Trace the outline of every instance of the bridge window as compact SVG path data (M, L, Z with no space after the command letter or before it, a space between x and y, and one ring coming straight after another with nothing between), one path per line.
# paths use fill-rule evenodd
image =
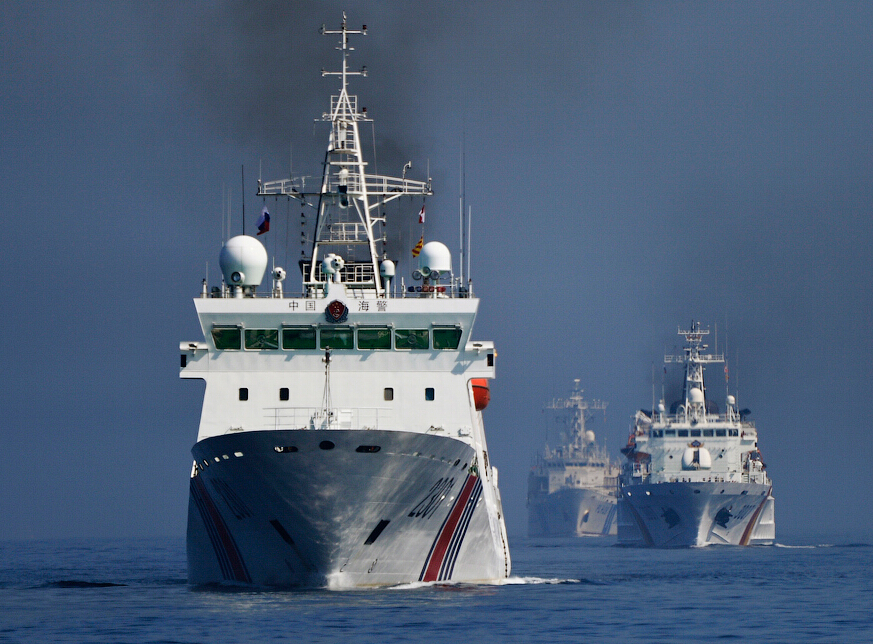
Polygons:
M285 327L282 331L282 343L283 349L290 350L304 350L308 349L312 350L316 349L316 332L314 327Z
M358 348L366 350L378 350L382 349L387 350L391 350L391 337L390 328L386 326L384 327L362 327L358 328Z
M681 430L677 430L677 435L680 437L688 437L689 435L689 430L683 430L679 429Z
M395 347L398 349L423 349L425 350L429 348L429 331L426 329L395 329Z
M277 329L245 329L245 348L249 350L274 350L279 348L279 334Z
M448 328L434 328L433 333L433 345L434 349L441 349L456 350L458 347L462 331L460 327L452 327Z
M320 327L320 349L354 349L353 327Z
M223 327L215 326L212 330L212 336L216 349L221 350L239 350L241 343L241 332L240 328L235 326L231 327Z

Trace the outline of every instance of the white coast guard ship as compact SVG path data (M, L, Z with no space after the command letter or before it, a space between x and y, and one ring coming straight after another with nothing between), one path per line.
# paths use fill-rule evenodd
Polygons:
M665 355L665 363L680 363L685 365L683 396L668 412L662 399L655 410L637 412L627 446L621 451L628 457L622 469L617 538L619 545L669 547L703 546L713 544L751 545L772 543L775 537L774 502L772 487L758 445L758 435L754 422L746 419L747 410L738 411L734 395L726 395L726 410L722 414L706 396L704 385L704 365L724 362L724 355L703 353L708 347L702 343L709 331L693 321L690 329L678 331L685 339L684 355Z
M495 376L495 350L492 342L474 340L471 335L479 302L465 283L453 274L450 252L442 243L430 242L421 248L412 286L397 290L394 263L378 253L384 239L382 205L399 197L431 195L430 181L368 174L358 128L368 118L348 89L349 77L366 74L348 70L349 38L367 33L347 28L345 15L340 29L321 32L339 36L342 63L340 88L323 117L330 129L323 174L315 192L300 177L258 184L260 196L295 200L318 213L310 256L301 261L303 293L291 295L282 289L283 269L272 269L272 288L260 289L268 260L264 246L252 236L230 238L221 251L222 285L209 292L206 283L195 305L206 341L181 343L181 377L207 381L190 483L187 541L189 583L348 587L387 585L419 581L474 582L500 580L510 574L510 561L496 469L489 460L481 412L488 402L487 380Z
M552 399L545 408L548 423L547 440L558 440L554 449L547 445L537 457L528 478L528 537L571 537L616 535L617 484L619 469L602 446L597 444L594 432L586 427L585 423L595 411L605 409L606 403L602 401L586 401L579 382L576 378L571 394L566 398Z

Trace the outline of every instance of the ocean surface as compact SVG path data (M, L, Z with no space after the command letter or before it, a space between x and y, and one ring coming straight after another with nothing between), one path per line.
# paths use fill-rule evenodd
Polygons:
M502 585L413 585L391 589L344 591L273 591L196 589L187 585L184 540L69 540L0 542L0 642L152 643L257 642L453 642L458 644L524 642L541 644L607 642L873 642L873 545L864 543L815 543L746 548L715 547L671 551L626 549L600 539L536 540L512 539L513 577Z

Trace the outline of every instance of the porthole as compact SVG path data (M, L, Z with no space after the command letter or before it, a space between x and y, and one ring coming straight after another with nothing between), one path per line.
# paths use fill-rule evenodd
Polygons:
M275 446L274 449L277 453L291 453L299 451L296 446Z
M279 395L280 401L288 401L289 399L289 388L284 387L279 389Z
M239 388L239 400L242 401L247 401L249 395L248 388Z
M356 452L363 453L375 453L380 451L381 447L377 445L361 445L356 448Z
M335 445L332 441L326 440L319 443L319 448L323 450L330 450L334 449Z

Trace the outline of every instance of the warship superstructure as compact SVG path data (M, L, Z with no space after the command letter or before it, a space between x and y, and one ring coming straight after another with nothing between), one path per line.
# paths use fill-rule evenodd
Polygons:
M544 408L547 422L547 439L557 440L554 448L547 445L537 456L528 478L528 537L571 537L616 535L616 516L618 464L609 457L607 450L596 442L595 432L586 428L586 422L597 410L605 410L607 403L598 400L587 402L577 378L569 397L552 399Z

